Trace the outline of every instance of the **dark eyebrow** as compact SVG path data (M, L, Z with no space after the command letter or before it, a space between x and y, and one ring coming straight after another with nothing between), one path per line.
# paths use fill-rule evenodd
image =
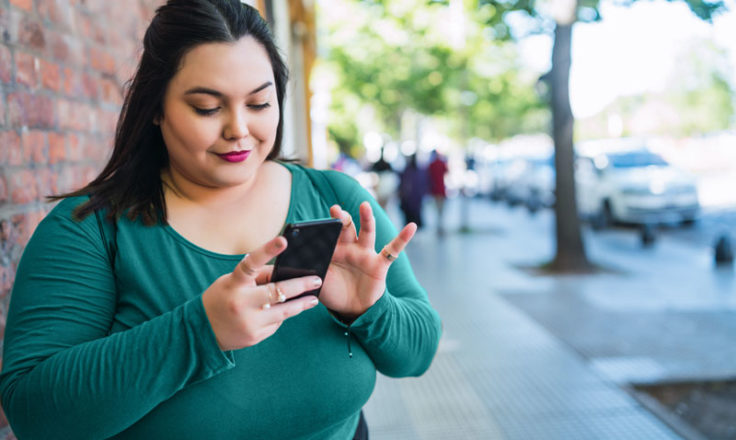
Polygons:
M216 90L204 87L195 87L186 91L184 95L197 94L206 94L211 95L220 99L223 95L222 93ZM266 82L250 92L249 95L252 95L274 84L270 81Z
M268 81L266 82L252 91L251 90L250 95L254 94L272 85L272 82Z

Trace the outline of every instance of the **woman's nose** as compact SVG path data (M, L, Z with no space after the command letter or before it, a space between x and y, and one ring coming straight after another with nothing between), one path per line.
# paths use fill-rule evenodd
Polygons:
M247 124L247 118L244 111L232 111L223 132L223 137L229 140L240 139L247 136L249 132Z

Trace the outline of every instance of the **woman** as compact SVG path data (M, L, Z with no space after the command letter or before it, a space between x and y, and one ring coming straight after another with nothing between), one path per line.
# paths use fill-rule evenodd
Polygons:
M256 11L237 0L171 0L157 12L146 33L141 61L125 98L111 159L99 177L82 190L66 195L37 228L19 264L7 322L0 389L4 410L17 437L93 439L193 438L326 439L368 438L361 410L373 390L376 370L390 376L419 375L427 369L438 344L441 323L401 252L415 232L415 225L407 225L396 236L385 214L355 181L337 172L320 172L276 161L280 151L286 71L265 24ZM286 248L285 239L278 236L285 223L327 217L341 218L344 226L325 280L306 277L270 284L271 260ZM290 299L321 284L321 295Z

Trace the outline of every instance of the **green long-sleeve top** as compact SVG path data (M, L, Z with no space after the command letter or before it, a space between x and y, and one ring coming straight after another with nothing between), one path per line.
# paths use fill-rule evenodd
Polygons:
M388 271L386 292L376 303L348 327L336 320L322 304L284 322L274 335L254 346L224 353L218 347L200 296L217 277L232 271L243 256L218 254L192 244L168 225L147 226L123 217L116 223L114 270L95 215L76 222L71 211L87 199L81 197L62 200L37 227L19 263L8 315L0 386L3 408L18 439L202 439L352 439L360 411L374 389L376 370L393 377L418 375L425 371L433 358L441 331L440 320L413 274L408 258L402 253ZM397 234L389 219L366 191L351 178L335 171L315 171L286 163L293 176L287 223L329 217L328 207L337 201L359 222L358 205L369 199L377 220L376 249L380 249Z

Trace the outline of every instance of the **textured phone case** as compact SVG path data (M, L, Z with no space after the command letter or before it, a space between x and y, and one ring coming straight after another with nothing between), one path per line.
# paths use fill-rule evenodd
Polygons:
M331 219L318 221L289 224L284 231L284 235L288 243L287 249L277 257L271 281L279 281L303 276L316 275L324 280L342 225L341 220ZM300 295L319 295L319 288Z

